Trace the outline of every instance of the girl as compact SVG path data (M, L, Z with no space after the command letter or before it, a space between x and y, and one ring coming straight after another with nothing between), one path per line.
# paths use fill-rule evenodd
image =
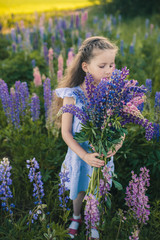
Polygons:
M54 106L57 110L63 105L70 104L74 104L79 107L82 107L82 103L74 93L75 89L79 89L81 91L85 94L86 90L84 78L87 73L92 74L96 85L105 77L110 78L112 73L114 69L115 62L115 58L118 48L107 39L103 37L95 36L86 39L83 43L73 61L71 65L67 70L66 74L63 80L60 82L58 87L55 91L57 96L54 102ZM61 170L63 171L65 167L69 172L69 176L70 182L65 184L70 190L70 197L73 201L73 218L71 219L71 223L69 227L69 234L72 240L77 233L79 225L81 222L81 208L83 199L89 183L89 177L92 173L92 167L100 167L104 166L105 162L99 159L99 154L89 152L89 147L87 142L80 144L73 138L75 132L79 132L81 128L81 124L78 118L69 113L63 113L61 121L61 129L62 137L68 146L68 150ZM108 165L112 167L112 172L114 169L113 156L116 152L122 145L122 144L116 145L115 152L108 152L108 158L112 157L108 164ZM99 239L99 235L97 230L93 227L91 234L92 239Z

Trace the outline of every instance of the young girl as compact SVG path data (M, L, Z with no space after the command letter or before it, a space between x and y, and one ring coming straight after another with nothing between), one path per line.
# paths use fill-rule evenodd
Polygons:
M95 82L94 83L96 86L101 80L101 79L106 77L109 79L114 69L115 62L115 58L118 48L106 38L97 36L95 36L86 39L83 43L73 61L71 66L67 70L66 74L64 78L59 84L58 88L55 90L57 97L54 103L54 107L58 109L63 105L70 104L74 104L77 106L82 108L82 104L80 100L74 93L75 89L79 89L81 91L85 94L86 92L86 88L84 79L86 74L88 73L92 74ZM92 167L100 167L104 166L105 162L99 159L99 154L95 152L96 153L91 153L87 142L80 144L73 138L75 132L79 132L81 128L80 122L78 118L69 113L63 113L61 121L61 129L62 137L68 146L68 150L64 161L62 165L62 172L65 167L69 172L69 176L70 182L65 184L70 190L70 197L73 201L73 218L71 219L71 223L69 227L69 234L72 240L77 233L79 225L81 222L81 208L83 199L89 183L89 177L92 173ZM116 146L115 152L109 151L108 154L108 158L112 157L108 164L108 165L112 167L112 171L114 171L113 155L115 154L117 150L121 147L122 143ZM99 234L97 230L93 227L91 234L92 239L99 239Z

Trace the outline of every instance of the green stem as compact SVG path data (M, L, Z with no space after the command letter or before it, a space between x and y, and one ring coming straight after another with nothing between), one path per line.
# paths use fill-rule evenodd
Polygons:
M121 226L122 220L121 218L120 221L120 222L117 235L116 238L116 240L118 240L119 235Z

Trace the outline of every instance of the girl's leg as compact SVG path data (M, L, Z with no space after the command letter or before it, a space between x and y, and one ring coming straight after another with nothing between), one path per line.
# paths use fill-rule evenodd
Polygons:
M82 203L83 199L85 195L85 193L86 192L83 191L79 192L77 197L74 201L73 199L73 212L75 216L79 216L81 211Z
M77 220L81 219L81 213L80 215L82 204L82 202L85 195L85 192L81 191L82 192L79 192L77 197L74 201L73 199L73 219ZM74 221L72 221L69 227L69 229L78 230L79 224L78 222ZM69 236L70 234L71 238L74 238L74 235L70 233Z

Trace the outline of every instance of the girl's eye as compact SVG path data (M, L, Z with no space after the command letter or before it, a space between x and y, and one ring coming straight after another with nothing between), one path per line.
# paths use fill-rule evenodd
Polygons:
M104 66L99 66L99 68L104 68Z

